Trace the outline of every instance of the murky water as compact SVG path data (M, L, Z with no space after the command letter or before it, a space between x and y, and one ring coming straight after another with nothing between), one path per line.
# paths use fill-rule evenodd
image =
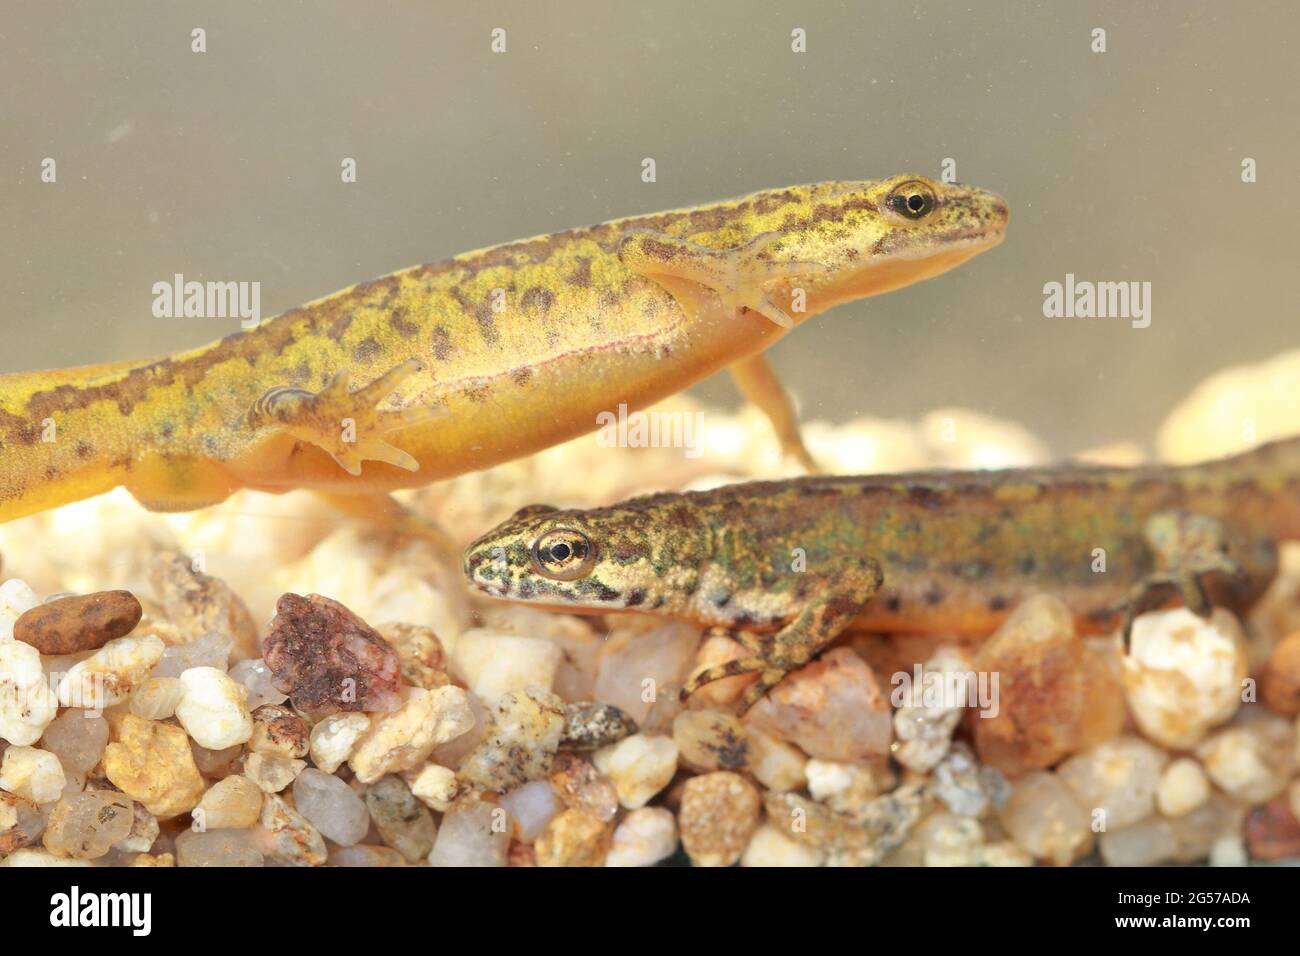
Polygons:
M7 19L0 70L0 146L8 227L0 234L0 288L5 292L0 372L131 358L203 343L235 330L232 320L154 318L152 286L180 272L195 278L261 282L261 313L270 315L391 270L506 240L798 182L947 172L1008 197L1013 224L1003 247L938 280L831 311L779 345L770 357L811 418L916 417L937 406L962 406L1024 423L1059 455L1122 439L1149 445L1158 423L1195 382L1228 363L1261 360L1298 342L1288 270L1300 200L1288 165L1300 150L1292 106L1300 69L1273 39L1294 33L1300 14L1288 3L1225 5L851 3L819 5L577 2L469 10L450 4L397 4L366 14L353 5L173 4L115 9L49 3ZM1149 283L1149 327L1121 319L1044 317L1045 284L1078 281ZM734 402L732 385L723 376L699 388L711 403ZM340 163L356 159L356 183L341 183ZM57 161L57 183L42 182L43 159ZM656 182L642 182L642 161L656 160ZM192 52L194 29L206 30L206 53ZM505 52L493 53L493 28L505 29ZM1245 161L1254 160L1257 181L1242 182Z

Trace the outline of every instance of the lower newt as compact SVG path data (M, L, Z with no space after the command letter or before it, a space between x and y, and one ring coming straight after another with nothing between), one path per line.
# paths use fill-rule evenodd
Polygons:
M620 220L487 248L357 285L195 350L149 360L0 376L0 522L122 486L150 509L177 511L219 502L241 487L276 492L314 489L368 511L377 495L486 467L595 430L601 412L645 407L729 366L746 396L769 414L786 449L809 464L787 396L760 353L802 321L839 303L894 289L944 272L1001 241L1008 216L1006 203L989 192L912 175L874 181L833 182L764 191L730 201Z
M1041 589L1055 594L1072 609L1084 634L1121 625L1126 635L1133 615L1178 597L1201 615L1217 604L1242 610L1259 597L1277 572L1277 541L1300 538L1300 439L1290 439L1221 461L1182 467L1099 468L1067 467L975 472L932 472L866 477L819 477L733 485L696 493L653 495L598 509L563 511L541 505L525 509L468 547L463 571L474 586L494 597L575 612L649 611L733 631L750 655L706 670L687 683L684 695L711 681L740 674L759 674L741 704L748 708L791 670L799 668L850 626L884 632L988 634L1026 596Z

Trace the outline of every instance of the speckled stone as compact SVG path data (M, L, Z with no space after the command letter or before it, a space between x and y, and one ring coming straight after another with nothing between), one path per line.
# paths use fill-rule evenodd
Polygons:
M365 806L384 843L401 854L409 862L415 862L427 857L433 846L437 831L430 810L414 797L406 782L399 777L390 775L369 786L365 793Z
M274 687L289 695L295 708L306 713L320 715L349 711L390 712L398 709L402 702L399 686L400 663L395 652L375 630L337 601L317 595L301 596L286 592L277 602L276 611L263 645L264 659L274 677Z
M758 791L743 777L732 772L720 771L689 778L684 786L678 820L683 845L692 862L699 866L719 867L730 866L738 861L759 822L761 800Z

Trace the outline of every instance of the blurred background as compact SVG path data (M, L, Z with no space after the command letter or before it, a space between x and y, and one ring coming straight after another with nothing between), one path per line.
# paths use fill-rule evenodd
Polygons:
M153 318L151 285L182 271L188 280L260 280L264 317L408 265L511 239L795 183L919 172L938 177L943 159L955 159L957 178L1004 194L1013 212L1007 242L945 277L820 315L769 353L808 418L847 419L864 414L913 418L938 405L960 405L1025 423L1060 454L1123 439L1149 445L1155 426L1193 385L1215 369L1300 346L1294 262L1300 195L1296 182L1299 8L1293 3L827 3L562 0L550 3L170 3L47 3L10 10L0 25L0 160L5 228L0 233L0 372L101 362L194 346L234 331L235 320ZM1078 279L1152 282L1152 326L1139 330L1123 319L1044 319L1043 284ZM706 401L737 402L725 376L696 390ZM40 182L40 161L57 159L58 185ZM358 183L340 182L342 158L357 159ZM1240 181L1244 157L1258 161L1258 183ZM641 182L642 158L656 159L658 182ZM207 53L190 52L193 28L206 29ZM506 53L490 52L492 28L506 29ZM806 30L807 53L791 52L792 29ZM1092 29L1105 28L1107 52L1092 53Z

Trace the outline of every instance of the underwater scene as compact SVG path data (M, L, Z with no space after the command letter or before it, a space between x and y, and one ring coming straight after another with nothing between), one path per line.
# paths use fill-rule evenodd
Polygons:
M0 357L0 867L1024 867L1067 868L1187 866L1274 869L1300 861L1300 333L1287 282L1300 202L1287 161L1297 154L1295 33L1300 13L1288 3L566 3L48 3L12 11L0 32L6 225L0 237L5 309Z

